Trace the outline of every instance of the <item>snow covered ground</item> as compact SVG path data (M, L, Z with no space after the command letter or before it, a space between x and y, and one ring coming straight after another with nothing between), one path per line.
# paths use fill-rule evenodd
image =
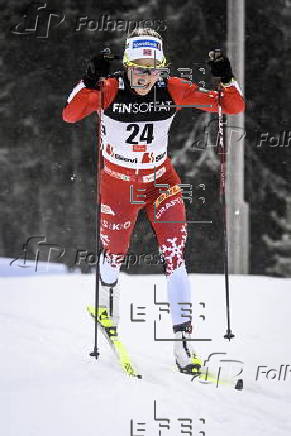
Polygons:
M227 370L234 375L243 367L244 390L240 392L229 386L206 385L174 371L171 341L154 340L154 325L156 321L156 339L170 339L171 335L169 314L158 310L167 306L154 303L154 283L157 283L157 302L166 302L166 280L159 276L121 276L122 299L121 304L121 336L143 376L142 380L127 378L121 371L107 343L99 334L101 355L98 361L88 355L93 350L94 324L86 312L86 305L94 302L94 275L63 274L22 276L0 278L0 386L1 435L6 436L170 436L174 435L241 436L286 436L291 434L291 367L281 366L291 364L290 332L291 328L291 279L231 276L232 329L237 338L228 343L223 337L225 330L224 277L216 275L192 275L193 301L193 315L196 338L213 339L194 343L196 348L205 359L210 353L227 353L211 356L210 363L213 370L221 367L224 374ZM178 420L182 418L192 419L192 434L189 427L181 427L191 422ZM220 360L237 360L241 362L224 362ZM156 405L156 421L154 417L154 401ZM258 366L262 366L257 380ZM261 372L271 370L267 375ZM144 312L144 317L137 313Z

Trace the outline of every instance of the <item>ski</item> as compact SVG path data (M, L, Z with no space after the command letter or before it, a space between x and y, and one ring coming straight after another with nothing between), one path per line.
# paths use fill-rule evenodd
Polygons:
M216 374L213 373L208 370L208 368L201 368L200 372L195 374L193 374L191 381L193 381L196 379L202 384L212 384L216 385L216 389L217 388L222 385L230 387L234 387L236 390L241 391L243 390L243 379L238 379L234 386L234 381L229 379L221 378L220 373Z
M143 375L139 374L132 361L125 346L118 336L117 330L105 307L99 307L98 313L97 324L100 330L110 346L117 358L120 365L122 369L127 375L141 379ZM91 317L95 320L96 316L95 306L87 306L87 310Z
M176 364L176 370L181 373L191 376L191 382L196 380L202 384L215 384L217 388L219 385L223 385L236 388L236 390L241 391L243 390L243 379L237 379L235 386L233 380L227 379L221 377L220 368L217 374L213 373L214 372L209 371L209 368L202 365L199 368L199 364L201 361L201 359L197 357L193 357L193 365L189 365L189 368L181 368Z
M218 374L215 374L209 371L210 370L206 367L202 367L200 371L201 372L192 378L194 378L198 377L200 382L203 384L210 384L208 383L215 384L217 388L219 385L223 385L231 387L234 387L236 390L241 391L243 390L243 379L239 379L237 380L235 386L233 380L222 378L220 374L220 370L219 369Z

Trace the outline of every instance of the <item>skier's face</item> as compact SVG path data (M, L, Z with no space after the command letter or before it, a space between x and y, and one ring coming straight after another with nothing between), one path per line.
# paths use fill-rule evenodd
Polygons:
M155 68L154 59L150 58L140 58L142 59L137 59L133 62L139 66L137 67L128 67L127 72L128 78L132 87L137 94L141 95L145 95L149 93L151 89L158 79L160 73ZM145 67L150 67L148 69Z

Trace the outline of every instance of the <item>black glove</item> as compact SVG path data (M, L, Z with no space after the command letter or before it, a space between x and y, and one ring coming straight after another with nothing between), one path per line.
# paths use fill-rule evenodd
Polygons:
M219 49L214 49L209 52L209 55L210 59L209 64L212 75L216 77L220 77L222 83L229 83L233 77L233 74L231 66L228 58L224 56L223 52Z
M101 77L106 77L109 75L110 67L110 60L112 59L112 55L110 53L110 49L105 49L89 60L87 65L85 74L83 78L84 83L87 88L95 89L99 89L98 83Z

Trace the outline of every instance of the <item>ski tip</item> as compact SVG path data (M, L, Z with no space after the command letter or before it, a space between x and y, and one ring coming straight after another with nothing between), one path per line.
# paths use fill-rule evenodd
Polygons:
M238 379L237 384L236 382L235 388L236 390L241 391L243 390L243 379Z
M94 306L88 305L86 308L86 310L89 314L90 315L94 318L95 318L96 311Z

